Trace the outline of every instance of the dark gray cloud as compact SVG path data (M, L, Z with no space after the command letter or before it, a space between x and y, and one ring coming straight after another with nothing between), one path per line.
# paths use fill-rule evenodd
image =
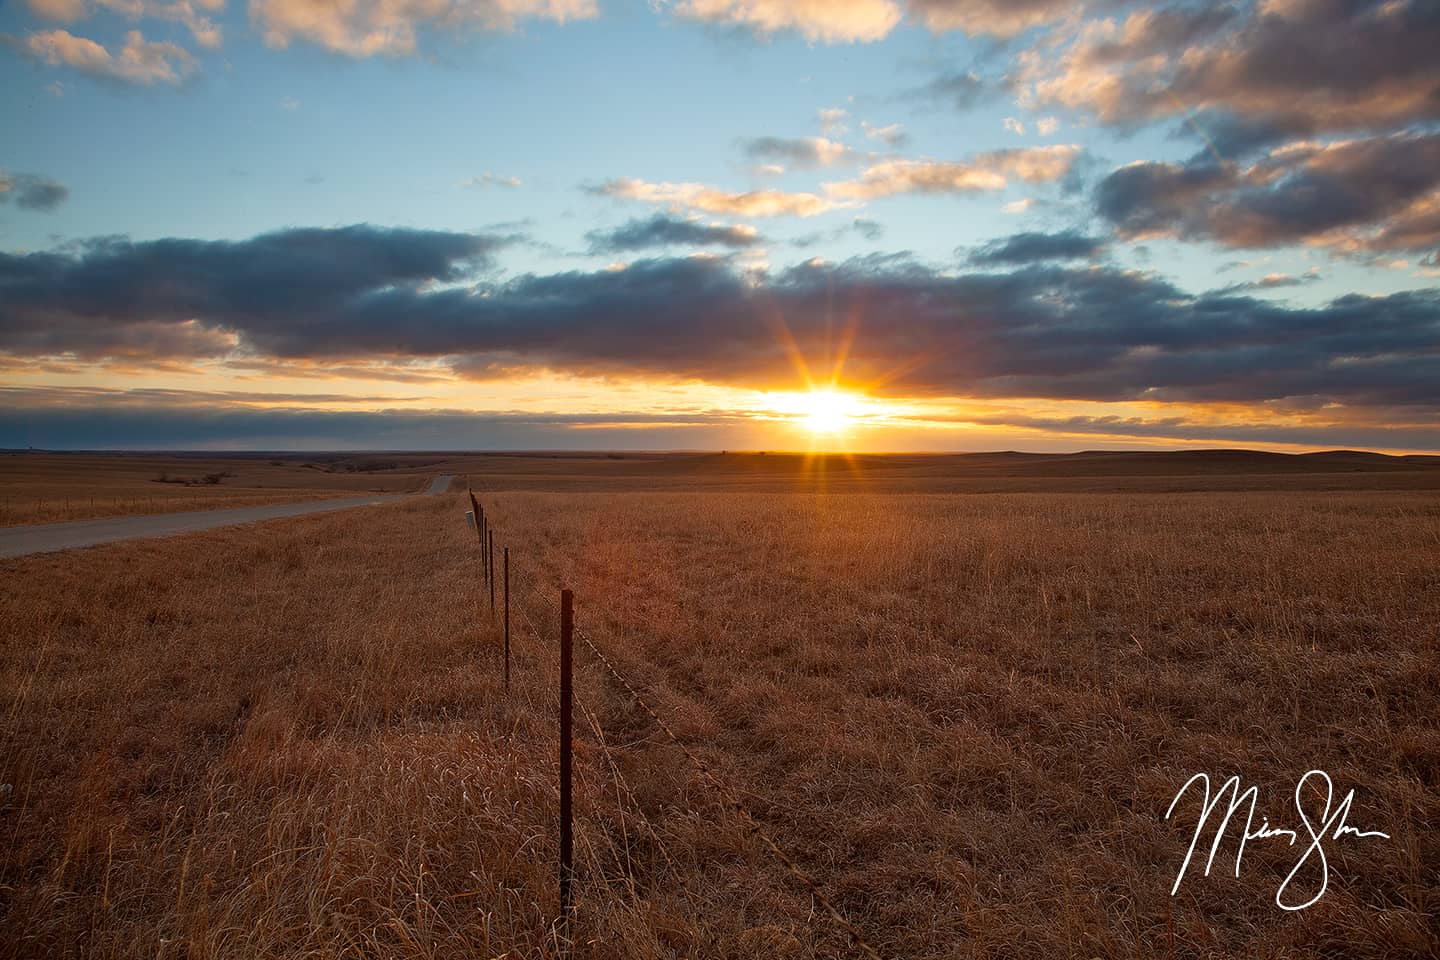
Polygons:
M12 174L0 171L0 204L7 203L13 198L17 206L24 209L47 212L55 210L69 198L69 190L62 183L39 175L22 173Z
M1256 248L1315 242L1350 251L1433 249L1440 245L1440 133L1402 134L1326 144L1300 143L1273 152L1249 166L1214 162L1205 155L1187 164L1144 162L1118 168L1098 184L1095 193L1096 210L1125 236L1160 234L1215 241L1227 246Z
M753 246L760 242L759 234L752 228L742 225L711 224L676 216L658 214L648 219L633 219L614 229L591 231L586 234L590 249L593 253L616 253L677 246L703 247L718 246L740 249Z
M885 233L884 225L876 220L857 216L848 224L841 225L827 231L813 231L792 239L789 244L798 249L806 249L828 241L841 241L849 238L852 233L869 242L877 242L882 239Z
M799 169L815 169L855 160L856 155L854 151L842 144L822 137L785 138L766 136L741 141L741 149L752 160L772 162Z
M270 406L327 403L380 404L411 403L434 399L426 396L395 396L355 394L289 393L254 391L205 391L168 388L138 388L126 389L95 387L0 386L0 405L35 409L83 406L137 406L147 408L154 406L234 406L250 404Z
M1294 0L1285 3L1207 4L1182 1L1133 13L1118 29L1079 31L1069 49L1040 48L1018 83L1034 101L1088 109L1106 123L1129 125L1198 112L1204 119L1196 127L1216 126L1211 135L1225 160L1237 159L1228 150L1244 151L1285 137L1349 131L1389 131L1412 123L1440 120L1440 6L1432 0Z
M390 249L396 232L349 227L343 231L290 231L232 245L163 240L145 244L101 242L69 254L0 255L0 346L15 356L104 355L123 330L131 350L146 336L170 330L173 339L151 349L181 353L191 338L201 356L218 352L207 337L227 338L240 354L319 360L444 358L458 369L553 369L582 374L678 377L773 388L793 387L798 377L788 343L817 370L848 343L846 375L856 383L883 382L896 394L1110 400L1262 402L1315 397L1342 404L1440 407L1440 289L1414 290L1381 297L1346 296L1320 307L1296 308L1235 294L1191 295L1159 277L1108 267L1071 268L1034 264L1004 273L942 274L904 257L870 257L837 265L814 262L776 274L754 274L718 257L642 260L624 269L521 276L503 283L456 284L498 244L493 238L404 232L406 255Z
M325 450L586 449L687 449L761 446L768 442L763 425L746 412L706 409L674 414L572 414L389 409L319 410L299 406L262 408L214 401L202 394L194 397L140 398L127 391L79 391L77 396L62 388L23 398L10 396L0 410L0 449L180 449Z
M402 295L420 285L457 283L490 266L494 255L516 237L359 226L341 228L282 230L239 242L178 239L138 242L113 237L91 240L67 251L0 255L0 349L27 355L73 353L81 357L124 356L215 356L231 352L238 338L284 337L289 326L314 349L325 341L324 353L346 353L352 333L351 319L365 313L374 301ZM371 342L354 348L355 355L384 350L384 335L372 330Z
M873 219L856 217L852 222L851 229L867 241L876 242L884 237L884 225Z
M920 87L911 89L904 94L905 98L942 104L956 110L966 111L976 106L986 99L997 94L1001 88L998 81L987 79L972 71L946 71Z
M1228 285L1214 292L1218 294L1225 294L1257 290L1268 290L1294 287L1316 282L1322 278L1317 268L1312 268L1301 274L1295 275L1276 273L1268 274L1258 279Z
M1053 233L1023 232L992 241L971 252L968 258L970 262L979 265L1025 264L1051 260L1069 260L1093 258L1105 250L1106 244L1103 239L1088 236L1076 230L1069 230Z

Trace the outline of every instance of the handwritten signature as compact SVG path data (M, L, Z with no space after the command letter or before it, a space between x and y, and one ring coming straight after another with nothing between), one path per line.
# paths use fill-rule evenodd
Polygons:
M1347 835L1359 838L1390 838L1386 832L1361 830L1347 824L1355 792L1352 788L1331 812L1334 788L1329 774L1314 768L1300 778L1295 789L1295 806L1309 839L1303 854L1276 891L1275 902L1280 908L1289 911L1303 910L1318 901L1328 888L1329 870L1323 843L1327 840L1337 840ZM1210 777L1204 773L1198 773L1189 779L1178 791L1167 810L1165 819L1169 820L1183 797L1198 783L1203 789L1200 813L1192 840L1171 891L1173 897L1178 891L1211 815L1229 798L1215 832L1203 875L1208 877L1233 815L1248 803L1244 828L1235 857L1235 875L1238 879L1246 842L1252 840L1285 838L1292 847L1301 841L1299 831L1270 826L1268 818L1263 818L1259 827L1254 826L1259 787L1252 786L1242 791L1238 774L1224 781L1212 798ZM1287 902L1286 892L1301 870L1313 857L1319 857L1320 886L1313 896L1301 903ZM1317 821L1312 822L1306 811L1303 796L1305 788L1313 777L1323 783L1324 804Z

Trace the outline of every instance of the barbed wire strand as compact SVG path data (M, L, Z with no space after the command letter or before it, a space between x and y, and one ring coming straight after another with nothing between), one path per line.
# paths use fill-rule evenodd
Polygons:
M841 913L820 889L818 883L786 854L765 831L760 823L717 776L708 765L684 744L665 720L649 705L628 680L590 638L582 628L576 625L575 632L637 703L681 750L726 804L749 824L750 832L759 838L826 911L840 928L851 937L853 944L875 960L881 960L881 956L868 942L858 928Z
M682 752L727 806L747 823L751 834L759 838L771 852L802 885L838 926L848 934L853 944L873 960L883 960L878 951L868 942L860 931L827 897L814 879L795 862L765 831L760 823L701 758L696 755L640 694L629 680L600 649L578 623L573 625L574 632L592 653L666 735ZM521 613L538 642L540 636L528 614L522 607ZM526 591L533 598L536 592L533 586Z
M697 902L697 894L680 870L658 828L643 810L633 789L622 773L600 723L578 692L574 690L575 701L589 724L605 756L616 786L620 824L625 843L623 858L607 832L607 839L617 861L623 859L627 869L627 886L637 911L641 909L641 900L636 886L628 832L624 818L626 805L631 807L646 831L650 835L667 867L670 879L678 885L686 900L693 905ZM538 645L544 647L544 642L524 603L513 603L511 609L519 612L529 633ZM598 862L587 831L580 831L594 866ZM534 589L527 588L525 592L528 599L534 600Z

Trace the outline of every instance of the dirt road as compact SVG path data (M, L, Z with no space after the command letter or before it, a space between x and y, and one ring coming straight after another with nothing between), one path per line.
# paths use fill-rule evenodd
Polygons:
M210 529L218 527L396 501L411 495L371 495L286 504L278 504L141 516L123 517L0 528L0 558L80 548L125 539L159 537ZM434 478L423 495L432 495L446 491L452 478L445 475Z

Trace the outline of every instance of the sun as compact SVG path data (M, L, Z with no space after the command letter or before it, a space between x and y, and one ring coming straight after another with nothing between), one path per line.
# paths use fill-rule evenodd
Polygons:
M840 432L851 426L860 408L856 398L834 390L822 389L799 395L796 405L805 425L814 434L832 434Z

